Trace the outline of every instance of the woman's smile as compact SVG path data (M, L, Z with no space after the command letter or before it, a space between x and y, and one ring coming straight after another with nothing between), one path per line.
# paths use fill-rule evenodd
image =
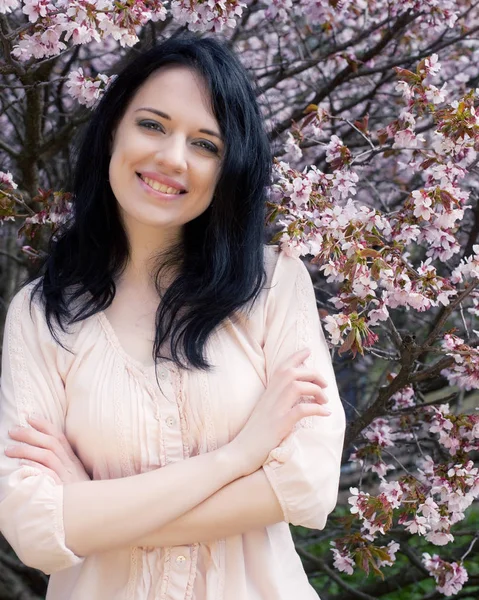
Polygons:
M143 173L136 173L144 190L145 188L147 192L155 192L160 196L169 196L174 197L182 195L186 193L186 190L178 184L167 178L160 175L151 175Z

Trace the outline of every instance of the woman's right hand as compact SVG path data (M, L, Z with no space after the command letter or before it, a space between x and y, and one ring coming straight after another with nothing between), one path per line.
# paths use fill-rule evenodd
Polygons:
M255 471L263 465L271 450L277 447L292 430L297 422L303 418L311 416L329 416L332 412L323 405L329 401L323 391L327 385L326 381L316 372L301 365L310 354L309 350L304 349L293 354L275 373L274 377L257 403L247 421L239 433L229 444L234 461L239 461L243 475L247 475ZM299 401L304 396L313 397L314 401L310 403Z

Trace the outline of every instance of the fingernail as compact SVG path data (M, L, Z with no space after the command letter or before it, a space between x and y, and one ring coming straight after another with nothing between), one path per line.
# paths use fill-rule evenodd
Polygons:
M10 452L14 450L15 450L16 446L12 445L5 447L5 453Z
M9 429L9 433L14 433L12 434L18 433L24 430L25 428L21 426L16 426Z
M332 411L328 409L324 409L325 416L326 415L328 416L332 414Z

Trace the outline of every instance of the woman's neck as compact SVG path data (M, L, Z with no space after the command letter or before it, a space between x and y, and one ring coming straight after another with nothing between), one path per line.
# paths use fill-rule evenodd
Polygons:
M156 292L156 274L162 262L162 254L166 253L178 243L181 234L181 230L167 230L145 226L139 223L128 223L127 230L130 251L128 263L119 279L119 283L127 287L132 287L147 292ZM167 282L172 279L171 269L166 269L162 275L166 283L162 288L167 286Z

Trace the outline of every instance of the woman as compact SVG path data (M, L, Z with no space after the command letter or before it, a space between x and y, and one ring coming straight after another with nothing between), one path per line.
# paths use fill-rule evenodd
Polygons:
M302 262L263 245L265 191L270 177L270 155L258 107L243 68L224 46L211 39L174 38L140 56L117 77L95 111L77 160L73 222L54 240L42 278L22 289L11 302L7 319L0 403L0 438L7 448L0 462L0 528L23 562L51 574L47 599L304 600L316 598L295 551L287 523L322 528L336 501L344 422L328 351L319 323L311 281Z

